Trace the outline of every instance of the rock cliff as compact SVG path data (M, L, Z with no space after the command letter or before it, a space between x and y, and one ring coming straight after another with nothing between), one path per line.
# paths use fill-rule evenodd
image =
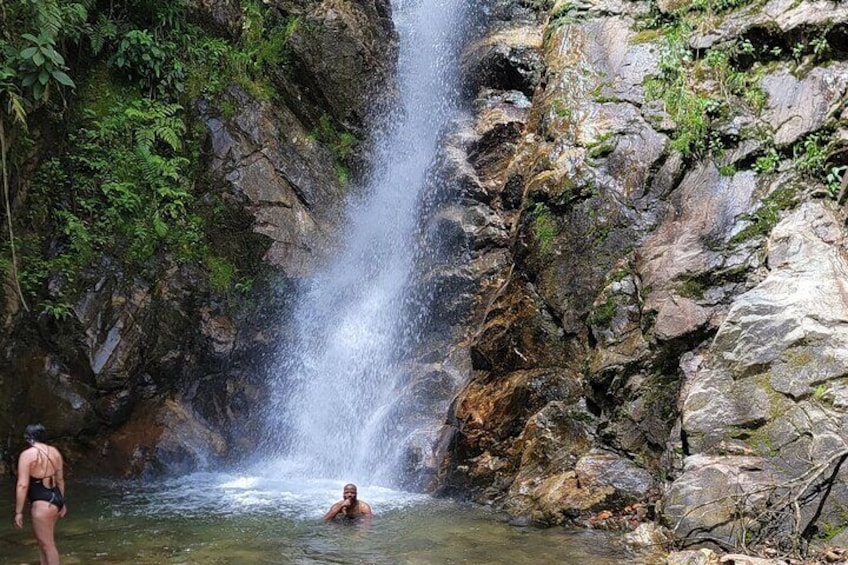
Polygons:
M466 61L474 97L474 119L457 130L449 171L489 221L467 235L470 248L499 259L477 295L483 318L468 340L473 375L454 401L444 433L439 489L506 508L519 519L545 524L585 521L619 525L653 512L683 543L712 543L724 547L770 541L787 546L838 530L845 471L845 413L838 396L847 367L844 357L844 269L846 136L845 5L831 2L642 3L592 2L536 4L520 19L492 11L488 34L467 51ZM492 239L492 225L507 237Z

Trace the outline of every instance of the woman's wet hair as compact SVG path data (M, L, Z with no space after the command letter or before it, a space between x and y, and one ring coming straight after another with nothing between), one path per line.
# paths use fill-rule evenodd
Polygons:
M31 445L37 442L44 440L46 435L46 431L43 425L39 424L31 424L26 426L24 434L24 438L27 443Z

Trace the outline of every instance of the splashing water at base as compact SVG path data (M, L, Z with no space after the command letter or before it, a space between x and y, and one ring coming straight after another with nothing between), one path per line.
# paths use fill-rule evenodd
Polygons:
M373 506L376 514L370 525L323 523L321 517L331 503L341 498L341 482L279 479L256 475L196 474L154 485L133 483L69 484L69 516L59 522L56 538L63 564L159 565L306 564L359 563L386 565L407 564L494 564L585 563L600 565L634 561L614 539L599 532L571 532L558 528L547 530L511 527L485 511L427 497L362 485L359 495ZM0 565L17 565L38 562L38 551L31 534L28 514L24 531L14 529L11 519L0 522ZM0 515L12 516L13 509L10 497L0 497Z

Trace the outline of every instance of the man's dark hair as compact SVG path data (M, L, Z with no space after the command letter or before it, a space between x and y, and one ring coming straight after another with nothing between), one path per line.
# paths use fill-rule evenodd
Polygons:
M31 445L36 442L43 441L46 435L46 431L43 425L39 424L31 424L26 426L24 434L25 441Z

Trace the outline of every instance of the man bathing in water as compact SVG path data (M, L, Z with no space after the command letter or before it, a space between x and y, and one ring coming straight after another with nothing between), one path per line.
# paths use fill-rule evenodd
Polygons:
M361 500L357 500L357 487L353 484L346 484L343 490L343 500L334 504L324 516L324 521L330 521L340 516L351 519L363 517L369 517L373 516L372 510L369 504Z

